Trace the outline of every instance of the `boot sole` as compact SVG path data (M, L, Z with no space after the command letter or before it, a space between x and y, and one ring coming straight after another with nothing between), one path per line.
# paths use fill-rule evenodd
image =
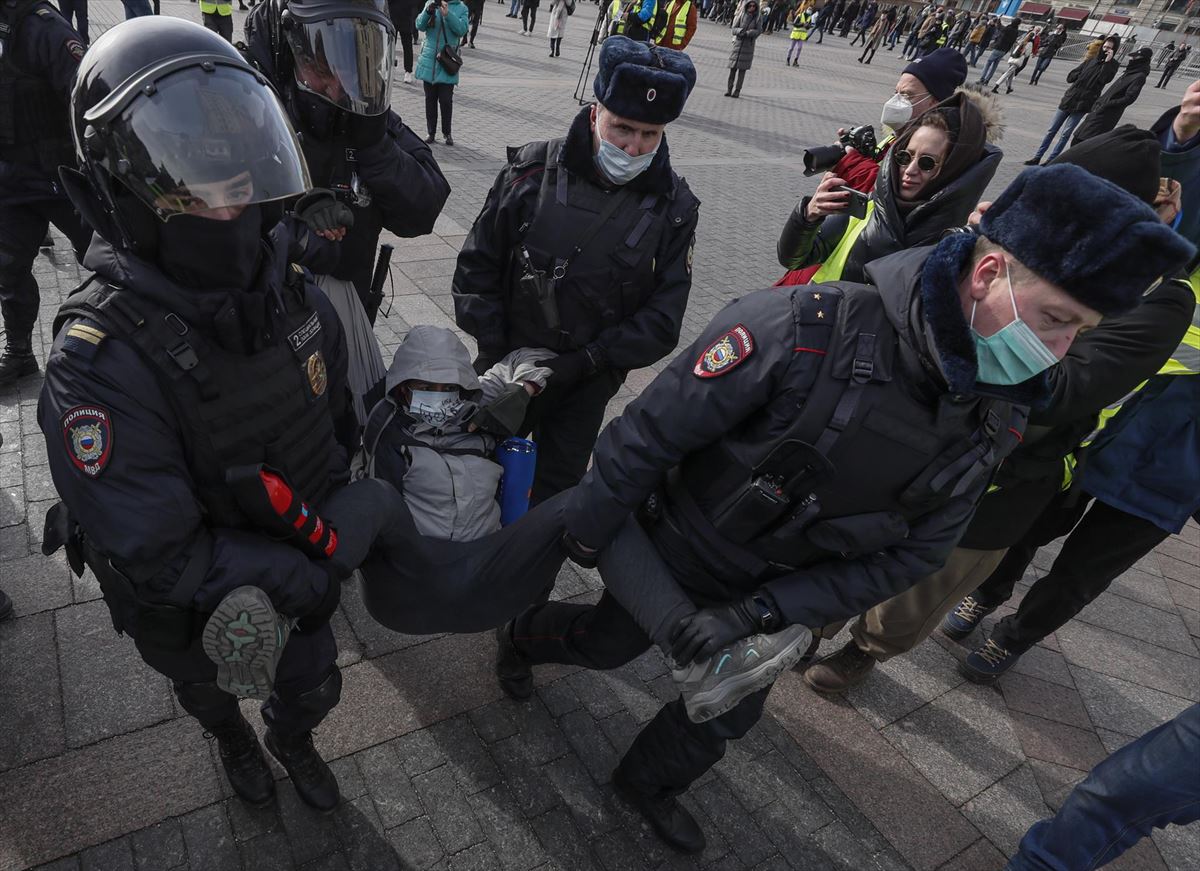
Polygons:
M721 684L710 691L695 694L685 701L688 717L693 723L703 723L731 710L745 697L773 683L779 675L788 670L803 657L812 641L812 633L807 631L774 656L763 661L751 669Z
M939 628L943 635L953 640L958 641L962 640L970 636L978 626L973 626L969 629L965 631L953 629L943 624Z
M278 652L286 641L286 637L282 638L279 618L264 591L255 587L242 587L232 592L221 601L206 624L202 634L202 646L206 654L217 666L217 686L235 696L266 700L273 689Z
M993 685L1002 677L1007 673L1008 669L1003 672L994 674L981 672L974 670L964 662L959 664L959 672L969 681L977 685Z

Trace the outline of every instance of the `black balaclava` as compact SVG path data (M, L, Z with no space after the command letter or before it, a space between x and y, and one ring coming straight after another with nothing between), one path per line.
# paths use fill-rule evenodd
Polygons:
M232 292L244 292L250 290L259 267L263 219L260 206L256 204L246 207L236 219L224 221L189 215L175 215L158 228L157 266L180 286L198 290L222 290Z

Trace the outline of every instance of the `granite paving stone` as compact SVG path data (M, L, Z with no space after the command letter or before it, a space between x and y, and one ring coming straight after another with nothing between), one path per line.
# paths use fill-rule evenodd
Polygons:
M1014 853L1022 837L1033 823L1050 815L1030 766L1027 762L967 802L963 807L964 814L988 839L1008 855Z
M83 851L80 857L83 871L135 871L134 859L130 842L128 838L120 838Z
M701 787L693 787L694 800L704 808L730 846L739 861L745 865L752 866L765 859L773 852L765 835L746 808L731 791L724 781L718 780Z
M63 752L66 746L53 617L53 613L43 613L0 623L0 700L0 734L5 738L0 743L0 770L8 769Z
M1091 728L1092 724L1080 692L1027 675L1016 673L1008 673L998 683L1008 710L1019 711L1085 729Z
M871 725L882 728L960 685L966 680L958 672L955 658L937 644L919 644L908 656L894 657L876 666L867 681L847 692L846 698Z
M501 866L492 848L486 843L479 843L455 854L450 858L449 867L452 871L498 871Z
M1094 732L1034 716L1012 711L1010 715L1013 730L1019 738L1021 747L1026 757L1088 771L1108 754Z
M1136 682L1142 685L1192 701L1200 701L1200 671L1194 658L1159 647L1137 639L1107 631L1074 620L1060 629L1057 634L1068 662L1104 674Z
M403 868L422 869L431 868L443 858L444 851L427 817L421 816L389 831L387 836Z
M937 870L940 871L995 871L1003 866L1007 859L987 838L981 838L961 853L948 861Z
M501 779L500 772L474 728L469 718L465 716L458 716L432 726L431 732L442 747L446 759L461 789L470 794L498 783Z
M215 871L239 871L242 866L234 837L223 804L213 804L181 817L180 823L191 868Z
M612 830L617 824L617 818L610 807L605 793L596 785L579 759L573 755L565 755L548 763L543 767L547 780L552 784L571 813L576 825L590 839Z
M337 822L329 815L318 812L303 803L294 789L280 788L277 794L278 813L291 850L292 857L297 865L302 865L338 850L340 846L337 833Z
M501 783L475 793L468 798L473 813L501 866L506 869L523 869L536 867L549 859L510 791Z
M244 867L264 871L291 871L295 866L287 836L281 832L271 832L239 844L239 850L241 854Z
M390 829L424 813L421 801L407 775L393 745L389 743L364 750L355 756L369 795L372 799L384 829Z
M1192 705L1190 701L1114 677L1075 667L1073 671L1077 686L1094 724L1099 727L1137 737L1173 718Z
M1196 646L1182 620L1173 610L1169 611L1131 601L1115 595L1104 593L1088 604L1077 617L1081 622L1133 637L1161 647L1194 657L1198 655ZM1165 579L1163 584L1168 584L1171 579Z
M450 854L479 842L484 836L471 810L467 797L459 787L449 766L445 765L433 770L414 777L412 783L443 846Z
M133 833L130 838L137 871L157 871L157 869L173 868L187 863L187 855L181 827L177 820L168 820Z
M1051 810L1056 812L1075 785L1087 776L1088 772L1036 759L1030 759L1028 764L1033 773L1044 801Z
M12 600L14 607L14 614L19 617L60 608L72 602L71 573L61 555L48 558L39 556L7 562L0 574L3 579L2 587Z
M1165 578L1158 572L1152 572L1137 568L1132 568L1114 580L1110 586L1108 592L1161 609L1170 609L1173 603Z
M565 871L594 871L601 867L593 859L585 838L575 824L569 811L561 806L536 818L531 822L534 830L545 849L555 857L555 863Z
M491 745L490 750L504 777L505 782L514 795L519 805L527 816L539 816L552 808L560 802L553 787L548 779L544 768L529 755L527 746L519 734Z

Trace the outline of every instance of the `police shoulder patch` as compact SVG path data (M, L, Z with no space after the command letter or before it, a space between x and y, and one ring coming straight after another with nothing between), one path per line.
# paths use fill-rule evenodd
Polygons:
M107 409L98 405L93 404L75 406L63 414L61 421L66 450L74 465L89 478L97 478L104 470L110 461L114 446L114 436L111 416Z
M76 38L71 38L65 41L64 46L67 52L71 55L74 60L79 61L83 58L86 50L84 46L80 40Z
M748 329L743 324L739 324L724 333L706 348L695 363L693 374L701 378L712 378L730 371L750 356L754 349L754 340Z

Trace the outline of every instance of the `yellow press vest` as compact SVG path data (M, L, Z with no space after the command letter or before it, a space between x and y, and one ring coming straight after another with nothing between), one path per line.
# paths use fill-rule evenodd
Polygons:
M810 283L814 284L840 280L843 271L850 252L857 240L872 218L875 205L875 201L872 197L867 204L866 217L860 218L851 217L845 232L832 253L812 277Z
M199 0L199 7L202 14L218 14L222 16L232 16L232 2L213 2L213 0Z
M809 29L811 25L811 14L807 12L803 12L794 20L792 29L790 35L790 39L805 41L809 35Z
M618 0L614 0L614 7L618 10L611 15L619 15L616 19L616 26L614 32L619 35L623 35L626 31L627 27L627 22L629 15L637 15L641 12L642 0L637 1L627 15L620 15L620 4Z
M677 9L673 17L669 19L660 32L656 37L656 42L669 41L670 45L677 45L682 43L686 36L687 22L691 7L691 0L684 0ZM671 33L671 38L667 41L667 35Z

